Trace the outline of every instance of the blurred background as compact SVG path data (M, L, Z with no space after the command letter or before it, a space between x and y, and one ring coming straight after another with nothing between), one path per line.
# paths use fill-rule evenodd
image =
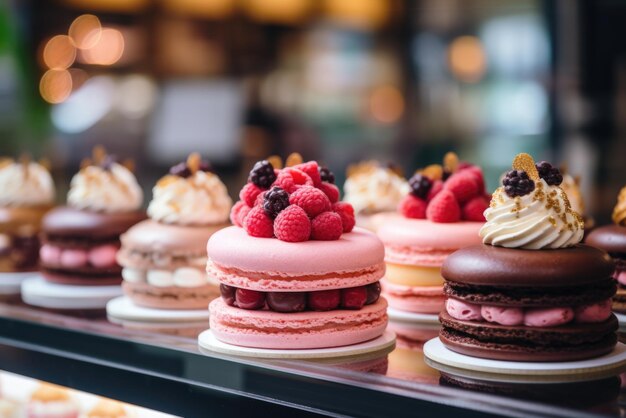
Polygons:
M492 190L516 153L529 152L536 158L567 165L569 173L581 176L587 206L601 223L607 222L620 187L626 184L626 2L617 0L56 0L4 0L0 2L0 155L17 156L23 152L51 160L61 203L70 178L95 144L103 144L111 153L136 159L138 179L147 192L166 169L196 149L212 162L235 196L254 161L270 155L298 151L307 159L319 159L336 173L341 186L348 163L373 158L401 165L407 174L426 164L439 163L446 152L454 149L463 159L482 165Z

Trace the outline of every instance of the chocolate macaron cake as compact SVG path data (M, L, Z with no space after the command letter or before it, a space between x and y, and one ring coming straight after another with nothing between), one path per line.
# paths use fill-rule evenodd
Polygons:
M206 309L210 301L220 295L217 283L210 283L205 269L207 261L206 242L217 231L227 226L232 202L223 183L211 170L210 165L202 162L199 154L193 153L187 160L171 168L169 174L160 179L153 189L153 198L148 207L148 219L132 227L121 237L122 247L118 254L118 261L123 267L123 288L126 295L137 305L160 309Z
M616 294L613 298L613 310L620 313L626 313L626 187L623 187L618 196L617 203L614 209L612 217L614 224L603 226L593 230L587 237L585 241L588 244L607 251L613 259L615 263L615 267L614 277L617 282L618 289Z
M611 298L617 290L612 276L614 265L607 253L596 248L580 244L585 225L579 214L572 210L566 194L559 186L562 178L558 170L545 162L535 163L528 154L520 154L514 159L513 168L503 179L503 186L495 191L485 215L487 221L480 232L484 244L462 249L449 256L444 263L442 273L445 280L446 308L440 315L441 326L440 339L447 348L465 355L491 359L515 361L572 361L600 356L611 351L617 342L617 319L611 312Z
M44 165L24 157L18 161L10 159L0 159L0 272L7 273L36 271L38 266L39 242L38 237L43 216L52 208L55 194L53 181L48 171Z
M143 201L143 194L132 172L126 167L118 163L101 148L95 148L92 160L85 160L79 172L72 178L67 198L68 206L53 209L43 218L42 229L43 245L40 252L42 274L46 280L62 284L79 285L107 285L118 284L122 281L121 268L116 261L116 253L120 246L119 236L133 225L145 218L145 213L140 208Z

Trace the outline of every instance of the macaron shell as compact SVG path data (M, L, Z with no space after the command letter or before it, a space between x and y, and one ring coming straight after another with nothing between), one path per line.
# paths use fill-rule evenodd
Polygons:
M387 325L387 303L383 297L372 305L368 305L359 310L336 310L323 312L311 311L284 314L265 310L245 310L226 305L222 299L218 298L209 304L210 316L210 327L214 334L220 341L239 346L275 349L306 349L336 347L350 345L370 340L382 335Z
M41 273L45 280L53 283L73 285L96 286L102 286L117 285L121 283L122 279L121 275L104 275L100 276L86 275L78 275L65 273L47 269L41 269Z
M289 277L299 277L311 275L324 275L337 272L352 272L370 268L382 264L384 259L384 248L380 240L372 233L361 228L355 228L352 232L342 234L340 239L332 241L317 241L313 240L295 243L286 242L273 238L259 238L248 235L243 228L232 226L216 232L209 240L207 246L207 253L212 262L221 267L234 268L246 272L264 273Z
M149 308L164 309L206 309L210 301L220 296L218 285L210 284L203 286L189 288L172 286L162 287L153 286L146 283L131 283L124 280L122 287L125 294L137 305Z
M588 234L585 239L585 243L592 246L602 249L610 253L626 254L626 227L615 225L607 225L595 229Z
M0 233L13 234L28 229L35 233L38 229L39 230L41 222L45 214L52 209L52 206L41 206L39 207L0 207Z
M443 292L443 286L407 286L391 283L384 278L381 282L382 292L392 308L415 313L421 313L436 314L443 310L446 299Z
M92 240L97 240L105 238L116 237L127 230L133 225L143 220L147 217L143 211L138 211L119 213L111 213L95 212L80 210L65 206L56 208L47 213L42 222L42 229L47 238L51 240L55 237L69 237L82 238Z
M569 248L545 250L534 250L514 249L484 245L471 246L460 250L449 256L444 263L442 269L442 275L445 279L456 282L484 286L537 287L566 287L583 285L601 281L612 276L615 266L607 253L600 249L586 245L580 244Z
M198 254L205 254L207 241L215 232L228 226L228 224L201 226L187 226L171 224L163 224L149 219L141 222L133 226L121 236L121 243L125 250L132 251L137 251L149 253L153 252L171 254L185 254L189 253Z

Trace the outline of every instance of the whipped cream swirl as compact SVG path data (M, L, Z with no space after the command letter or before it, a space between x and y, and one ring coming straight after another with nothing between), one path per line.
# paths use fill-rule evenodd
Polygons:
M552 249L569 247L581 242L584 231L584 223L580 215L572 209L566 194L560 187L549 185L541 179L535 182L535 191L523 196L511 197L506 194L503 187L498 188L494 193L489 208L483 212L487 221L478 234L483 238L483 243L510 248L533 249Z
M581 190L577 180L569 174L565 173L563 176L563 180L560 186L568 197L572 210L576 212L582 216L584 216L585 212L584 207L584 202Z
M169 175L160 180L153 189L153 199L150 203L147 211L149 217L156 221L169 224L192 225L204 225L224 223L228 220L232 201L222 181L214 173L198 171L189 177L185 178L173 175Z
M410 190L408 182L390 169L382 167L372 167L371 169L358 172L349 177L344 184L344 200L352 205L356 213L376 213L386 211L394 211L402 199Z
M111 213L129 212L139 209L143 202L143 193L132 172L125 167L117 163L113 163L106 169L96 165L90 165L82 169L72 178L67 199L69 205L77 209Z
M53 181L47 169L38 163L32 162L23 163L17 162L11 162L0 167L0 205L5 206L28 207L52 205L55 191Z

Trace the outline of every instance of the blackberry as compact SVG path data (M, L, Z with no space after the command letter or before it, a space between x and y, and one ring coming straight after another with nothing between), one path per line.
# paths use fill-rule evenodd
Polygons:
M169 174L181 177L186 178L191 176L191 171L188 167L186 163L187 162L181 162L171 167L169 171Z
M117 157L114 155L106 155L104 159L101 161L100 165L103 169L108 171L111 170L112 166L117 162Z
M199 170L205 172L209 172L214 173L215 171L211 163L206 161L203 161L200 163Z
M319 171L321 179L321 180L329 183L334 184L335 180L334 172L330 171L327 167L319 167Z
M413 175L409 181L410 189L411 189L410 193L415 196L422 199L426 198L433 184L431 180L427 177L423 175L418 173L418 174Z
M554 167L549 163L545 161L540 162L535 164L540 178L544 179L549 185L557 186L561 184L563 180L563 178L558 168Z
M444 181L445 182L453 173L449 170L444 168L442 171L442 181Z
M507 172L502 182L506 194L511 197L528 195L530 193L535 189L535 185L526 172L521 170L512 170Z
M256 162L254 166L249 175L249 179L252 183L261 188L266 189L270 187L272 183L276 180L276 175L274 171L274 168L270 162L266 160Z
M289 199L289 195L284 189L275 186L272 189L265 193L263 205L263 208L265 212L270 218L274 219L279 213L290 205Z

